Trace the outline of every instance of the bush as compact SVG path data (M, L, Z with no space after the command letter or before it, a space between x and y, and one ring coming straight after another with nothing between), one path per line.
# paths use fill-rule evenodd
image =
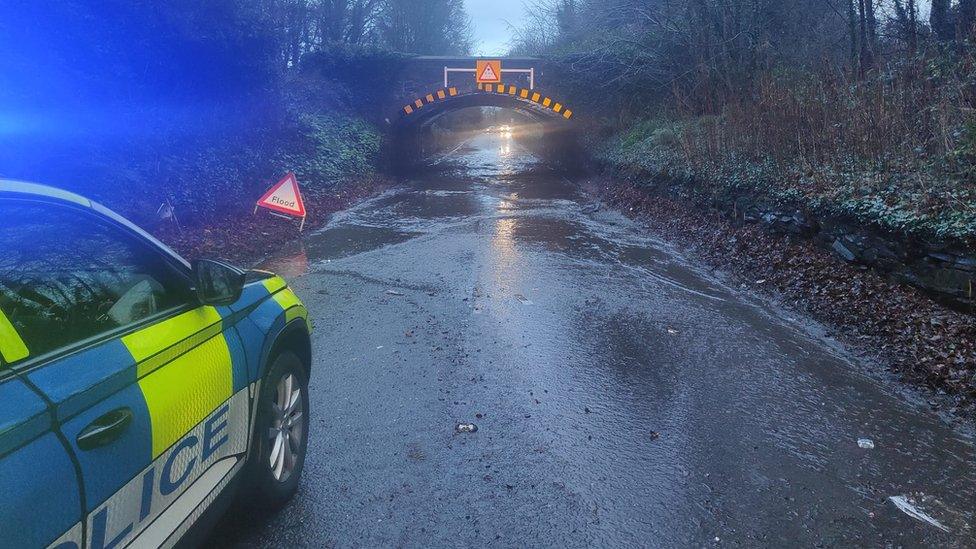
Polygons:
M895 64L863 80L851 80L842 73L826 70L816 75L776 69L759 80L753 92L725 105L718 116L699 116L689 113L638 121L618 131L596 155L606 165L654 180L662 175L685 185L688 193L710 198L747 193L770 203L821 209L895 232L967 246L976 245L976 119L967 99L971 80L976 79L976 61L953 63L920 58Z
M359 118L350 115L330 114L302 114L300 118L300 128L303 145L299 153L289 152L282 154L280 163L295 171L301 180L317 187L327 187L335 185L344 176L369 174L375 172L378 163L381 144L381 137L376 128Z

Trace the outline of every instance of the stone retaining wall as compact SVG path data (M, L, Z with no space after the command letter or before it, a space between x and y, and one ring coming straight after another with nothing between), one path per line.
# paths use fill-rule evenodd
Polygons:
M828 217L818 218L817 214L797 209L783 209L764 205L747 197L740 197L733 202L731 214L741 222L761 224L773 232L801 238L813 238L841 260L871 268L890 275L899 281L913 285L934 295L956 308L972 311L976 302L973 295L976 284L976 254L936 242L927 242L885 233L872 228L860 226L851 220Z
M625 168L610 166L601 166L627 178L652 192L661 192L671 196L677 196L717 210L741 223L758 223L771 231L791 237L815 240L841 260L885 273L898 281L915 286L955 309L968 312L976 312L976 252L946 243L893 234L861 224L856 221L797 207L784 207L751 195L701 197L698 190L704 188L689 181L679 181L663 176L650 176L646 173L638 174Z

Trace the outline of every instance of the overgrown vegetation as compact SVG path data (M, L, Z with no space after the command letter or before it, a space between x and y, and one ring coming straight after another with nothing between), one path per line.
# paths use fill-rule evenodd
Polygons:
M805 0L616 0L612 1L560 0L539 3L537 19L521 32L515 51L550 55L559 66L560 90L577 90L575 100L614 136L603 146L600 158L614 167L641 171L644 175L674 177L698 194L713 195L747 191L765 200L830 211L901 233L971 246L976 242L976 57L973 44L976 1L846 0L811 3Z

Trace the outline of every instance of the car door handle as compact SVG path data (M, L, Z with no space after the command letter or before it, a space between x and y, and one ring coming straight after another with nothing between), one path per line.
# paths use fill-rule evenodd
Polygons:
M100 417L83 429L76 439L78 447L82 450L89 451L106 445L118 439L125 431L131 423L133 418L133 412L128 408L122 408L112 411Z

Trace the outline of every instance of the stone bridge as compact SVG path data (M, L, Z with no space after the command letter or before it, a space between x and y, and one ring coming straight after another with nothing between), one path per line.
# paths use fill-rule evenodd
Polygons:
M401 68L401 75L395 85L396 105L389 107L387 116L402 159L422 158L428 138L430 125L440 117L456 110L473 107L498 107L518 111L547 126L545 148L562 150L575 140L572 130L575 113L554 91L546 89L547 64L544 59L524 57L506 57L493 59L500 62L500 73L498 81L479 84L477 77L479 62L488 59L475 57L448 57L420 56L406 59Z

